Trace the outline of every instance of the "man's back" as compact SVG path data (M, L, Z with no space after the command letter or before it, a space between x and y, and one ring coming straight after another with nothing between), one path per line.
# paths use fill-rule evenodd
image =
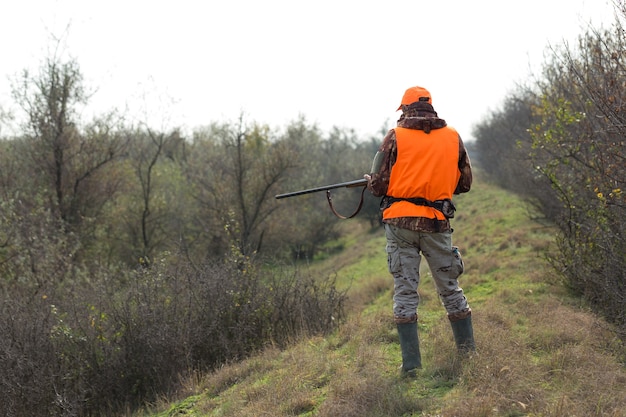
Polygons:
M387 192L388 196L399 198L421 198L432 201L451 199L460 176L458 165L459 146L458 135L454 129L446 127L431 130L429 133L419 130L399 127L395 129L397 148L396 161L392 168ZM444 219L440 212L430 207L418 206L401 200L384 212L384 218L405 217L422 217Z

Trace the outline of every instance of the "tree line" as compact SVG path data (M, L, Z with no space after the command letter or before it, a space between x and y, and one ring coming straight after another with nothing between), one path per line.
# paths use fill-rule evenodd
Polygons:
M223 256L233 244L244 254L259 253L284 256L312 255L333 234L338 222L322 207L325 202L317 196L275 202L272 197L280 192L360 178L369 168L380 138L358 139L353 131L335 128L327 134L302 119L293 121L281 131L246 120L243 115L237 120L210 124L195 129L189 137L184 137L178 128L160 130L141 122L128 123L122 115L113 112L84 123L79 117L89 98L78 63L70 59L68 63L54 57L45 61L36 75L25 71L13 87L13 97L26 116L21 135L0 140L0 187L3 203L0 215L6 219L0 264L6 276L17 276L23 263L41 265L46 255L25 249L34 243L22 241L36 229L40 240L54 240L76 259L131 265L146 262L163 251L181 251L193 261ZM369 205L364 212L374 220L376 213ZM29 222L8 221L13 215L22 220L29 216Z
M619 327L622 337L626 337L626 235L626 45L625 30L626 6L622 0L616 3L615 22L608 28L587 28L574 45L564 44L551 47L539 74L510 92L498 110L475 127L475 148L482 167L503 186L526 196L544 218L556 224L559 232L556 238L557 250L549 255L551 262L569 287L582 296L598 311Z
M91 96L77 61L54 55L45 59L36 71L26 70L12 82L12 96L21 114L0 113L0 130L19 121L18 133L0 138L0 334L0 406L7 415L99 415L139 406L177 388L186 374L214 368L227 361L242 358L270 343L281 346L299 335L330 332L342 317L345 294L336 289L333 277L311 277L300 265L326 251L325 244L339 235L338 221L329 210L323 193L278 201L274 194L360 178L369 168L380 138L358 139L353 131L336 128L327 133L300 117L279 130L245 119L209 123L186 135L178 128L157 128L144 121L130 120L115 109L85 121L82 116ZM337 190L334 201L339 210L352 210L358 201L357 190ZM374 226L378 220L377 202L368 196L362 214Z

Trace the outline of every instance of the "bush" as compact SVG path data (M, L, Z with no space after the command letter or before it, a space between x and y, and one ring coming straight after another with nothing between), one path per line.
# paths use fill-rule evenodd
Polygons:
M578 49L567 46L552 49L552 59L546 63L533 89L508 98L503 110L477 128L477 142L487 172L506 186L529 197L545 217L560 227L557 241L558 253L551 257L553 264L564 277L569 286L588 301L594 309L619 326L622 336L626 338L626 304L623 295L626 278L626 239L624 235L626 214L626 169L623 161L626 154L624 105L626 97L626 68L623 64L626 48L622 22L617 21L613 30L589 31L579 37ZM626 17L626 10L622 10L622 17Z
M188 264L173 264L164 259L148 268L134 271L120 270L100 270L90 281L95 283L27 291L15 283L2 286L0 330L3 337L0 341L0 388L3 398L1 402L6 415L16 416L39 415L96 415L137 407L177 388L188 372L212 369L227 361L243 358L271 343L283 347L297 336L328 332L342 315L344 294L337 292L332 279L317 280L297 272L273 272L257 268L247 259L234 257L223 263L198 266Z

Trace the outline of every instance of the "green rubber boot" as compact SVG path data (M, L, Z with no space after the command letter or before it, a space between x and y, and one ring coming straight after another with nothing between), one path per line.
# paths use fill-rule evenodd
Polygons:
M456 321L451 321L451 325L454 337L457 347L458 351L462 353L466 353L475 352L476 348L473 333L473 329L471 315L463 319Z
M411 323L402 323L397 325L402 355L402 364L401 371L402 375L412 377L416 376L416 370L422 368L417 326L417 322L413 322Z

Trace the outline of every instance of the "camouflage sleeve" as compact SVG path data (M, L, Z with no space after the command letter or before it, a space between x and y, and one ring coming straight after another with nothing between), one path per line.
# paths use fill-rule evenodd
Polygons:
M372 194L377 197L381 197L385 195L388 187L391 170L395 161L397 154L395 131L392 129L386 135L373 161L371 176L372 178L369 184L369 189Z
M459 137L459 161L458 165L461 175L459 181L455 190L453 194L458 194L465 193L470 191L473 179L471 163L469 155L460 136Z

